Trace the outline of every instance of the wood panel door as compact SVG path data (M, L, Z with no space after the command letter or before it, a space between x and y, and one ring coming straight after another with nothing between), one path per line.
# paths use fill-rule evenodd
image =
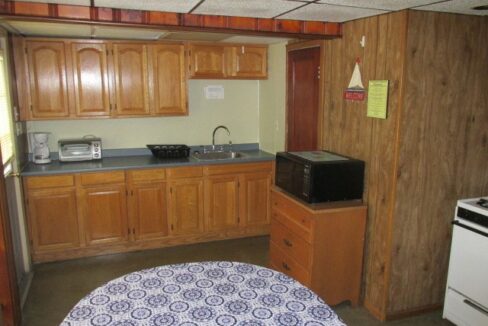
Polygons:
M190 46L190 77L195 78L222 78L226 77L226 59L224 47L217 45L211 45L195 44Z
M242 46L238 46L232 47L232 70L231 75L235 77L250 78L267 78L267 47L247 46Z
M69 107L67 83L66 70L66 54L64 41L28 41L26 44L29 81L30 99L30 114L31 118L61 118L69 116Z
M97 116L109 116L110 112L110 98L108 78L107 51L107 46L103 43L92 43L74 42L71 46L72 51L75 104L76 116L82 117Z
M105 244L122 243L127 241L129 232L127 219L126 196L126 192L125 185L118 184L112 185L89 187L81 189L80 202L86 242L88 246L94 245Z
M287 54L287 132L286 147L287 151L295 151L316 150L318 145L319 107L320 87L319 89L320 67L320 47L309 48L289 51Z
M115 114L119 116L128 116L149 115L150 111L148 97L148 87L147 46L143 44L121 43L113 45L114 58L115 98L116 105Z
M39 190L29 190L27 199L29 216L29 221L32 244L32 248L35 253L42 251L77 248L80 246L79 229L77 210L76 191L74 187L72 188L55 188Z
M149 51L150 59L149 61L150 89L152 108L152 112L157 115L183 115L188 114L187 103L187 90L185 70L185 53L183 45L175 44L161 44L159 45L149 45Z
M239 179L237 175L231 175L227 176L222 176L210 177L205 180L205 219L208 230L223 230L238 227L239 223L238 200Z
M170 198L169 205L170 209L171 231L172 234L193 234L202 232L204 228L203 193L203 181L200 179L183 179L170 182Z
M261 225L270 223L270 198L271 174L266 172L261 172L259 173L249 173L243 174L240 178L240 215L244 225Z
M166 198L166 182L156 182L154 183L139 183L131 185L129 204L130 208L132 232L134 236L134 240L145 240L163 238L168 236L168 224Z

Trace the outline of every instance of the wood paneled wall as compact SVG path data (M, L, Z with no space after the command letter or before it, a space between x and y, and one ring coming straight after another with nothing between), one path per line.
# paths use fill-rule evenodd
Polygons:
M487 99L488 49L481 38L487 35L487 18L416 11L404 11L348 22L343 25L343 38L326 41L325 60L325 84L323 148L366 160L365 197L369 209L366 239L363 292L365 305L377 318L386 319L441 306L444 296L451 232L451 226L456 198L486 195L488 191ZM371 79L386 79L390 81L388 104L387 120L366 118L366 102L352 102L343 100L343 92L349 82L357 56L361 61L362 80L366 88ZM359 43L363 34L367 40L363 49Z
M367 229L363 283L365 304L379 319L385 309L389 266L388 255L385 254L390 246L390 213L394 198L394 174L397 127L400 115L400 94L403 71L403 54L407 13L400 12L394 14L378 16L343 24L343 39L327 41L325 58L326 66L324 114L324 148L361 159L366 162L365 193L364 198L368 205L368 225ZM367 87L368 80L377 79L390 79L388 107L388 119L384 120L366 118L366 101L362 102L347 101L343 100L343 93L350 80L356 58L359 58L363 84ZM359 43L364 34L367 45L363 49Z
M457 199L488 195L488 45L488 18L418 11L410 11L406 56L404 109L401 117L397 177L397 199L394 206L393 223L392 263L388 311L392 313L442 303L444 298L452 228L451 224Z

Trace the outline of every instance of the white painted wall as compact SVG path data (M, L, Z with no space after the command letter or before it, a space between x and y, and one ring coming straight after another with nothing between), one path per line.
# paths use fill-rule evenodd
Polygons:
M269 79L260 82L259 97L260 116L259 117L260 147L264 150L274 154L279 151L283 151L285 147L285 123L286 101L286 43L280 43L269 46L268 55L268 64Z
M193 145L210 144L212 131L217 126L222 124L227 126L231 133L231 139L233 143L254 143L259 142L259 81L253 80L189 80L189 115L181 117L135 118L109 119L75 120L31 121L27 122L27 132L46 131L51 132L49 146L51 151L57 151L57 141L61 138L74 138L92 134L102 138L104 149L133 148L142 148L149 144L182 144ZM225 96L223 100L205 99L204 87L208 85L224 85ZM220 143L227 143L229 139L225 131L219 131L216 136L216 141Z

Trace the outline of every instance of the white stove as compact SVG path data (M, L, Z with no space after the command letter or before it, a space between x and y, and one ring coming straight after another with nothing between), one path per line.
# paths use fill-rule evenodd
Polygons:
M443 317L458 325L475 326L488 325L488 197L458 200L453 225L453 237L452 241Z

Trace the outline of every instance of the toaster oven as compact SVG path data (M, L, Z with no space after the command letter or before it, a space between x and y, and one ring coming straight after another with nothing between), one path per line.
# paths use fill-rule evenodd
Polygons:
M79 161L96 160L102 158L102 143L100 138L80 138L76 139L60 139L58 142L59 160L68 162Z

